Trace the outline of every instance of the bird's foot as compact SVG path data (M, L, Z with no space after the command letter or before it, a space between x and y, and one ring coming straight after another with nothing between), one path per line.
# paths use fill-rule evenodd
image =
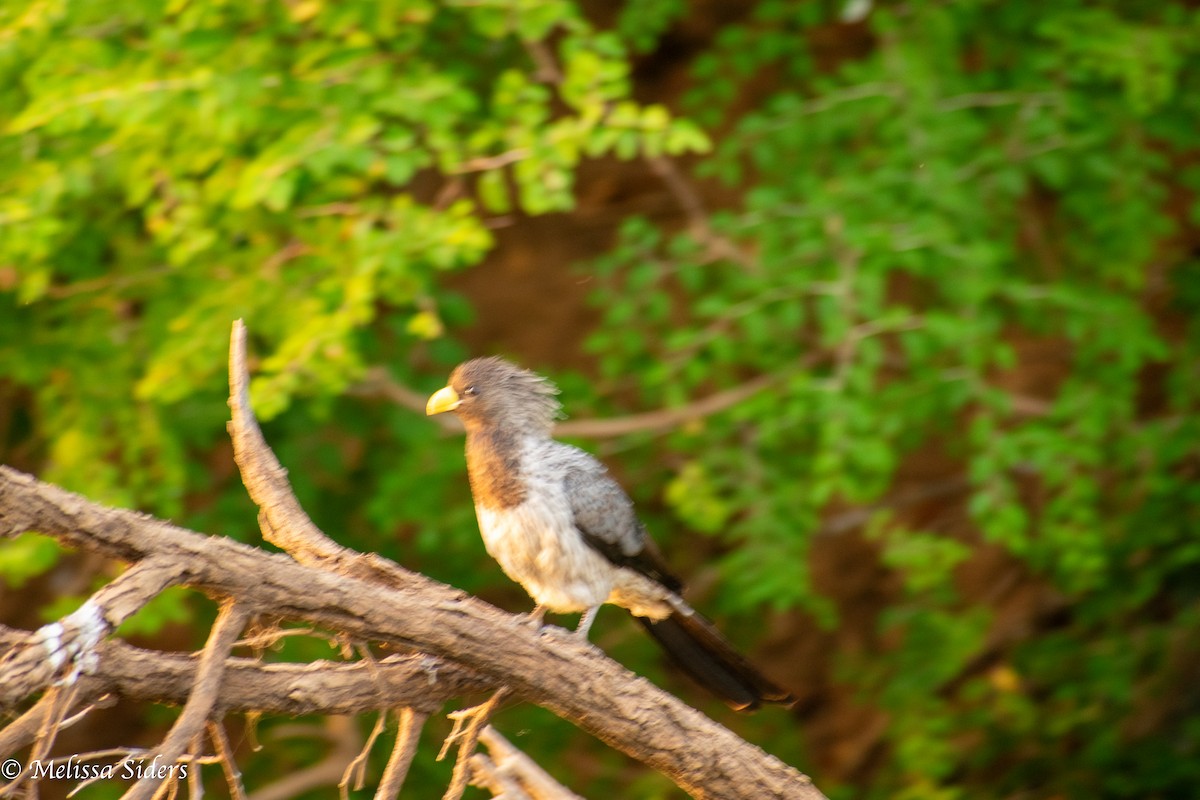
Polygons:
M532 627L534 631L540 631L544 625L544 618L546 611L546 606L539 604L527 615L526 623Z

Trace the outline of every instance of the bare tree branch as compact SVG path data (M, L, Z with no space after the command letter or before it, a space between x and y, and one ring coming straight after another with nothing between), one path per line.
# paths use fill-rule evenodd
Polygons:
M373 553L363 554L341 546L322 532L302 509L287 480L287 473L268 446L250 406L246 350L247 330L240 319L232 327L229 364L231 420L227 425L234 448L234 457L250 497L260 509L259 520L264 539L286 551L301 564L318 565L326 570L396 588L406 588L416 575Z
M469 763L471 775L471 785L489 790L496 797L505 800L533 800L513 777L498 768L485 753L476 753L471 756Z
M135 512L106 508L6 467L0 467L0 537L35 529L74 546L137 565L95 597L87 613L66 618L55 628L17 636L0 630L0 638L18 641L17 655L0 662L0 682L9 706L46 686L69 662L76 695L36 721L59 720L116 683L128 697L157 690L160 702L193 698L161 749L175 751L191 740L195 718L207 719L209 734L234 797L245 795L220 719L244 700L261 712L275 705L362 709L364 700L375 709L410 707L429 714L430 699L470 684L507 688L517 698L540 705L630 756L661 771L697 798L779 797L813 800L823 797L804 776L608 658L598 648L554 626L535 631L523 620L373 554L360 554L331 542L304 514L287 484L286 474L266 445L247 403L243 326L235 326L231 351L231 434L245 483L261 510L264 535L291 554L270 553L221 537L207 537ZM188 584L214 597L235 600L238 608L213 630L199 665L180 665L171 654L149 654L103 636L155 592L172 583ZM424 654L409 657L405 691L385 685L390 671L403 666L373 659L356 664L301 667L227 657L246 613L300 622L352 642L374 642ZM273 696L267 689L281 682L345 676L356 669L357 689L316 697ZM119 676L123 658L147 658L170 675ZM0 739L25 739L36 726L24 717ZM49 670L37 671L29 652L61 654ZM426 676L426 699L397 700L420 684L419 675ZM15 691L8 672L16 665L24 674ZM412 758L400 744L396 763ZM249 675L256 698L245 698ZM165 795L178 790L173 782L160 789Z
M217 713L260 711L273 714L300 715L318 713L334 715L356 714L384 707L412 706L427 714L442 706L449 699L490 689L491 682L460 667L428 655L394 655L377 661L374 671L364 662L346 663L319 661L306 664L266 664L255 659L227 658ZM190 687L196 683L197 659L190 655L145 650L114 639L102 644L97 651L98 667L93 675L81 677L72 709L106 698L109 705L118 697L134 700L181 704L187 700ZM34 741L56 699L47 693L36 705L0 732L0 753L13 753Z
M204 727L217 704L228 653L241 632L248 618L247 610L234 601L227 601L222 608L212 629L207 643L201 654L191 695L156 754L166 764L174 764ZM142 800L155 794L162 780L153 775L141 778L124 796L124 800Z
M496 686L509 685L517 696L545 707L625 753L660 770L697 797L822 797L805 777L613 661L567 631L551 627L535 633L518 615L509 615L463 593L409 572L404 589L394 589L299 564L286 555L269 553L227 539L206 537L134 512L106 508L6 467L0 467L0 536L36 529L74 546L136 561L156 555L186 566L192 584L218 596L235 597L255 610L343 631L356 638L411 647L466 666Z
M355 791L361 790L365 779L365 765L376 740L386 727L386 710L380 712L372 729L359 753L346 767L338 785L340 797L344 800L349 800L349 791L352 783Z
M187 573L186 565L177 561L152 557L133 567L97 592L78 609L58 622L49 624L28 635L0 660L0 709L5 708L45 687L60 677L69 686L81 674L95 669L95 648L107 634L165 588L180 581Z
M290 487L285 470L266 444L250 406L248 373L246 365L246 328L239 319L234 323L231 341L229 362L231 419L227 426L233 446L234 459L238 466L247 492L260 510L259 520L264 539L287 551L301 563L316 564L353 558L354 554L326 537L303 510Z

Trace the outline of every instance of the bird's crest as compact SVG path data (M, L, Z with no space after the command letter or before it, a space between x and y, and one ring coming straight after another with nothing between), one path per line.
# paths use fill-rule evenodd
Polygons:
M499 357L493 356L473 359L462 364L455 370L451 382L461 393L469 387L475 387L481 392L494 394L498 391L504 405L504 412L511 422L516 422L518 418L548 431L561 415L561 405L557 398L559 391L554 383L532 371L521 368Z

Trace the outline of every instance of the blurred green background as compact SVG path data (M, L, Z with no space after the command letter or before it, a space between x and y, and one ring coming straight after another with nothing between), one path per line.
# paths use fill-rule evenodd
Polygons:
M207 533L260 541L224 432L229 323L244 317L252 335L255 407L306 508L330 535L521 612L531 603L485 555L475 527L459 439L424 417L418 406L461 358L498 352L556 379L572 420L624 419L620 436L584 428L576 442L603 457L629 490L698 604L802 703L737 718L668 670L652 644L616 610L603 612L592 638L614 655L798 767L836 798L1195 798L1200 776L1200 10L1194 2L635 0L193 1L11 0L0 6L0 460L108 504L139 508ZM567 785L588 797L678 797L672 785L535 708L502 712L497 727ZM69 610L120 569L32 534L0 545L0 620L30 629ZM319 759L366 718L336 729L317 720L264 720L261 752L234 733L248 787L258 789ZM202 596L167 592L124 630L141 644L188 649L203 641L214 610ZM119 707L78 725L59 747L80 750L159 741L172 715L162 709ZM411 797L440 796L448 770L432 760L444 723L431 723L407 787ZM296 638L273 658L335 657L325 643ZM678 411L662 424L634 414Z

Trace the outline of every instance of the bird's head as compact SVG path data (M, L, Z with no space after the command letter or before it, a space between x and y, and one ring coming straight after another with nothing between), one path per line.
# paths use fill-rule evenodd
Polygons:
M428 400L426 409L428 416L454 410L469 431L501 426L535 434L549 434L560 407L555 397L558 391L552 383L530 371L522 369L497 357L472 359L453 369L447 386L434 393Z

